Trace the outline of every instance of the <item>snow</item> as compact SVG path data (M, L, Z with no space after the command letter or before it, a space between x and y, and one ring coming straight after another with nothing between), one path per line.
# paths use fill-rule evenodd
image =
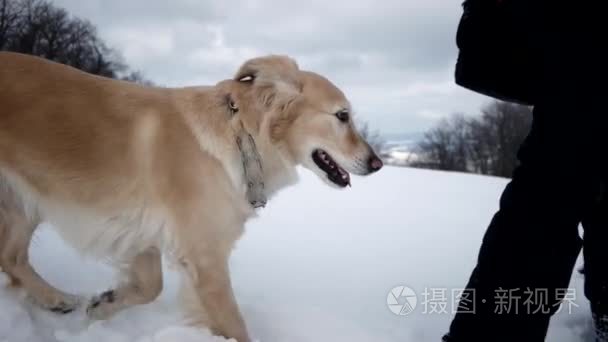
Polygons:
M308 171L301 171L302 178L299 184L280 193L246 228L247 232L239 242L231 260L232 273L236 296L253 338L262 342L346 341L351 342L393 341L408 342L439 341L451 319L451 292L464 286L475 261L482 235L497 206L499 196L506 183L505 179L402 168L385 167L378 175L353 179L353 188L340 191L329 188ZM180 278L169 269L165 275L165 290L159 299L151 304L126 310L106 322L87 322L83 310L62 316L40 310L32 305L20 291L0 286L0 342L102 342L191 342L227 341L223 338L211 336L210 331L184 327L176 299ZM30 251L35 268L54 285L62 289L88 297L111 287L116 274L101 262L84 259L63 243L50 227L44 225L35 238ZM552 322L548 341L565 342L586 341L581 337L588 327L588 308L582 292L582 277L575 273L572 284L578 299L570 314L566 307ZM418 294L418 305L414 312L406 316L395 315L387 308L387 295L396 286L408 286ZM447 313L432 312L422 293L446 288ZM0 273L0 283L6 278Z

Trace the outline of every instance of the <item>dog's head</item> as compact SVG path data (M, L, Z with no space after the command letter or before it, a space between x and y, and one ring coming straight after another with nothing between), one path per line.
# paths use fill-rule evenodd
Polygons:
M314 73L300 70L295 62L291 58L280 56L269 56L249 60L238 71L235 80L244 83L250 95L249 99L255 103L263 117L259 120L261 127L266 127L271 143L277 147L277 153L287 154L286 158L311 170L328 184L341 188L350 185L350 174L367 175L377 171L384 165L370 146L357 131L354 124L351 105L342 92L326 78Z

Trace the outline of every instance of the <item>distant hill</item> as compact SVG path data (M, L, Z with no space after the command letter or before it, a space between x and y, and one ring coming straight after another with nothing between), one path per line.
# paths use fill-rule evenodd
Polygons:
M413 146L423 137L424 133L422 132L411 132L407 133L396 133L384 134L383 137L385 139L388 146Z
M386 142L385 146L381 154L385 162L390 165L401 166L407 165L412 159L417 158L413 150L417 142L423 137L424 133L420 132L410 132L408 133L395 133L382 135Z

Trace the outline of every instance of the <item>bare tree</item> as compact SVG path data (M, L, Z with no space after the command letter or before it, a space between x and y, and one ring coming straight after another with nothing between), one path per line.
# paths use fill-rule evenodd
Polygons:
M518 164L517 155L517 151L529 132L532 120L532 116L530 107L504 102L495 101L484 107L482 111L481 123L485 130L485 138L491 158L489 174L504 177L511 177L513 171Z
M437 126L425 133L422 139L417 145L416 150L417 156L417 160L413 166L452 171L468 171L468 146L467 141L468 137L469 123L463 115L456 115L450 119L442 119Z
M57 7L47 0L0 0L0 50L17 52L34 55L74 67L90 73L107 77L136 81L142 83L149 83L139 74L128 70L121 57L117 52L111 49L98 37L96 29L90 22L69 15L67 11Z
M21 4L13 0L0 0L0 50L4 50L9 40L14 37L18 28L18 19L20 18L22 9Z
M438 125L427 132L417 146L417 161L411 166L446 170L471 172L506 177L510 177L512 172L517 165L517 151L530 130L532 115L529 107L497 101L482 107L482 116L475 118L465 118L462 114L458 114L448 119L443 119Z
M492 148L491 147L491 143L494 139L491 129L481 120L471 120L470 125L468 141L469 145L469 156L471 168L471 172L483 174L490 174L490 171L496 157Z
M361 122L357 124L358 130L361 135L370 145L374 150L376 152L380 154L382 153L386 146L386 142L384 138L380 134L378 131L373 131L367 122Z

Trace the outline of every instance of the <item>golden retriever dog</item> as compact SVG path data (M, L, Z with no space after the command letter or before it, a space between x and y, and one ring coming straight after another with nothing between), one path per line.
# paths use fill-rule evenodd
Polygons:
M87 315L92 319L105 319L128 307L152 302L162 290L161 255L172 261L186 274L185 280L197 304L193 312L194 324L206 325L216 334L246 342L251 340L233 295L228 265L231 250L243 232L245 222L256 213L246 196L248 187L255 186L243 175L244 159L235 147L234 138L242 127L253 138L263 170L264 196L270 196L296 181L296 166L301 165L315 173L326 183L339 189L350 185L350 174L366 175L379 170L383 163L355 129L348 100L338 88L318 74L301 70L291 58L280 56L267 56L247 61L233 78L209 87L194 87L174 89L144 86L90 75L72 68L37 58L13 53L0 53L0 266L39 306L60 313L69 313L80 304L79 298L51 286L32 267L28 260L28 247L33 233L41 221L50 222L67 242L84 253L111 261L119 267L125 279L113 289L94 297L88 302ZM229 116L230 111L237 112L236 119Z

